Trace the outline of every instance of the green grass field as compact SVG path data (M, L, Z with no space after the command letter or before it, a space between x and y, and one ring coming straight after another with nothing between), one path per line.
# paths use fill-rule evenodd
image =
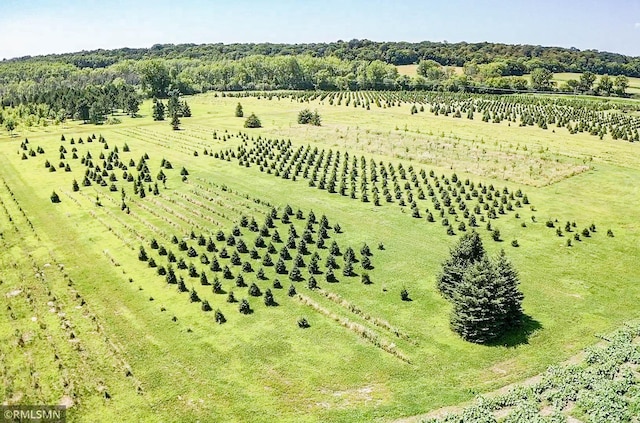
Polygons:
M206 94L187 98L195 117L182 119L181 131L172 131L168 122L152 122L150 101L143 104L140 118L121 117L123 124L98 126L71 123L0 136L0 228L2 245L0 291L5 303L0 312L0 361L3 371L0 398L7 403L68 403L70 421L377 421L384 422L460 403L536 374L597 342L596 335L618 328L623 322L638 318L640 225L637 219L640 167L637 143L536 128L408 112L412 104L367 110L315 101L303 104L288 98L232 98ZM491 221L501 231L503 242L492 241L483 221L478 229L490 254L504 248L520 273L528 334L509 337L500 345L480 346L464 342L448 329L449 305L435 290L435 277L455 238L446 234L438 215L433 223L411 217L411 208L383 202L381 206L311 187L302 176L295 181L259 171L259 165L240 166L236 157L221 160L212 154L256 148L259 140L290 140L292 148L310 146L376 162L433 172L443 182L441 175L526 193L531 203ZM221 294L172 264L187 286L225 315L227 323L216 325L213 312L205 312L137 256L141 245L157 263L167 266L167 259L149 247L152 237L212 279L215 272L171 243L173 235L204 253L190 232L214 238L219 229L228 235L244 214L261 226L272 206L277 208L275 227L286 242L288 225L280 220L286 204L308 216L310 211L342 226L341 234L330 230L327 246L335 240L343 251L350 246L358 253L365 242L372 250L371 286L336 271L339 283L327 283L322 275L316 276L320 290L307 289L308 273L303 270L304 281L294 282L265 266L266 281L255 277L261 262L241 255L255 270L244 274L246 283L272 290L279 307L265 307L262 297L254 297L218 273L225 293L233 289L237 299L247 298L254 312L245 316ZM86 168L80 161L89 151L98 167L117 146L120 162L138 164L144 154L154 184L163 159L171 161L166 187L159 183L159 195L134 196L133 184L122 179L123 169L114 169L116 192L95 184L82 186ZM556 228L575 221L577 232L595 223L598 231L567 248L568 232L561 237L544 222L557 219ZM322 118L321 128L296 124L297 113L304 108L317 109ZM255 112L263 123L262 129L243 129L244 119L233 117L238 100L247 114ZM44 148L44 153L22 159L24 138L29 149ZM246 228L239 228L250 250L257 235ZM301 330L295 322L305 316L312 327ZM400 301L401 289L407 288L413 301ZM123 186L130 214L121 210ZM324 263L327 250L311 248ZM54 205L49 198L54 189L62 201ZM306 221L292 219L300 235ZM293 284L300 296L289 297L286 290ZM223 241L215 241L219 249L235 250ZM237 276L241 269L221 259ZM282 281L283 289L272 288L275 277ZM179 172L184 167L190 173L184 182ZM73 178L81 184L78 192L72 190ZM70 173L59 167L60 161L71 166ZM432 207L431 201L421 200L420 208ZM44 166L47 159L56 169L54 173Z

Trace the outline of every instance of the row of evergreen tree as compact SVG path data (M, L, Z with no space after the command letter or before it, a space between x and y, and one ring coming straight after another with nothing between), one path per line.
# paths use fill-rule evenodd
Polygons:
M153 99L152 114L154 121L161 121L165 119L165 115L168 115L171 119L170 124L174 130L179 130L180 121L180 117L191 117L191 110L186 101L180 101L179 96L179 91L173 89L169 94L169 96L166 107L162 101L156 98Z

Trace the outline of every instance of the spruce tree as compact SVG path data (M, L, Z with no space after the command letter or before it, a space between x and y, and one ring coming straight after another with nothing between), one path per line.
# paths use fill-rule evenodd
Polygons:
M169 97L167 105L167 111L169 115L173 117L181 115L181 105L179 99L179 93L176 89L169 92Z
M501 293L500 282L493 264L484 256L482 259L470 265L452 295L453 309L450 320L451 328L465 340L476 343L486 343L498 337L504 332L506 325L507 306L505 297Z
M275 302L275 301L272 293L270 289L267 289L265 293L264 300L265 306L270 307L279 305Z
M262 293L258 286L254 283L252 283L248 291L249 295L258 297L262 295Z
M164 120L165 116L165 109L164 105L160 100L154 99L153 112L152 110L153 120L156 121L160 121Z
M463 235L455 246L450 250L450 256L443 264L442 272L437 276L437 288L445 298L452 299L453 293L462 280L465 269L472 264L484 258L486 254L482 242L478 233L474 231Z
M173 114L172 117L172 119L170 123L172 127L173 130L178 130L181 128L179 127L181 122L180 121L178 114Z
M219 309L217 309L215 313L215 319L216 323L221 324L222 324L226 322L226 319Z
M518 290L519 280L518 274L510 261L506 257L504 250L501 250L493 263L501 290L500 294L504 296L504 300L506 309L505 322L505 329L517 328L522 322L523 313L522 308L523 294Z
M239 306L239 310L241 314L246 314L244 315L251 314L253 311L250 306L250 305L246 299L242 299Z
M258 117L254 114L252 113L246 120L244 126L246 128L258 128L262 127L261 122Z

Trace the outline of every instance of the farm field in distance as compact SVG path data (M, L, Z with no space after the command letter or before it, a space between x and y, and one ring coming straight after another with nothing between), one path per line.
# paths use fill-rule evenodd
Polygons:
M581 74L573 72L558 72L553 74L552 81L558 86L571 79L575 80L579 80ZM413 64L411 65L398 65L397 67L399 75L406 75L414 78L417 74L418 65ZM630 94L636 94L640 93L640 78L634 77L628 77L629 86L627 92ZM464 70L462 67L454 66L450 66L454 74L459 75L464 74ZM529 83L531 80L531 74L525 74L524 76ZM598 83L602 75L598 75L594 82Z
M212 93L186 97L194 116L183 119L178 132L167 121L153 122L150 101L143 102L138 119L120 115L121 125L93 125L74 122L0 135L0 243L0 293L7 303L0 311L0 362L3 370L0 397L9 402L67 404L70 421L332 421L391 421L474 400L475 396L527 379L601 341L599 337L639 317L640 225L637 218L640 172L639 142L580 132L570 134L565 124L525 125L505 118L486 121L478 110L473 119L430 111L434 103L399 98L397 93L359 92L321 97L290 93L224 95ZM503 249L520 274L526 328L494 345L476 345L463 341L449 329L450 304L436 291L436 276L458 236L471 230L468 217L472 215L489 254ZM317 110L323 121L320 127L297 124L297 114L304 108ZM255 112L264 127L250 130L233 112L240 101L245 117ZM332 169L345 176L344 195L337 180L333 194L328 187ZM352 248L357 259L351 275L345 275L345 253ZM566 413L588 421L579 407ZM238 312L244 299L253 312ZM265 305L268 289L277 305ZM401 290L407 290L411 301L401 301ZM311 327L298 327L303 317ZM497 227L501 240L491 239ZM52 191L61 202L51 202Z

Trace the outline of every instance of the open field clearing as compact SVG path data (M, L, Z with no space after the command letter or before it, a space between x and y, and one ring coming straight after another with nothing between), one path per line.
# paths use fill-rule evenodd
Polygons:
M579 105L527 106L525 102L490 102L481 97L402 101L379 93L361 92L312 98L258 95L234 97L211 93L186 98L193 112L174 132L167 121L153 122L150 101L143 104L138 118L122 117L119 125L84 125L74 121L0 136L0 260L2 401L70 404L69 421L390 421L460 403L538 374L599 341L598 337L640 317L639 255L640 144L633 139L636 121L615 110L582 109ZM449 329L450 306L435 289L436 274L458 236L475 228L492 254L503 248L519 272L524 299L525 328L488 347L465 342ZM588 402L548 394L547 398L567 415L589 422ZM233 113L238 102L261 119L263 128L249 129ZM296 124L297 113L306 108L317 110L323 121L320 127ZM475 119L452 116L473 102ZM561 125L549 118L555 113L573 116ZM578 122L596 120L591 131ZM637 385L636 366L627 375ZM412 301L400 299L404 289ZM311 327L300 328L303 317Z

